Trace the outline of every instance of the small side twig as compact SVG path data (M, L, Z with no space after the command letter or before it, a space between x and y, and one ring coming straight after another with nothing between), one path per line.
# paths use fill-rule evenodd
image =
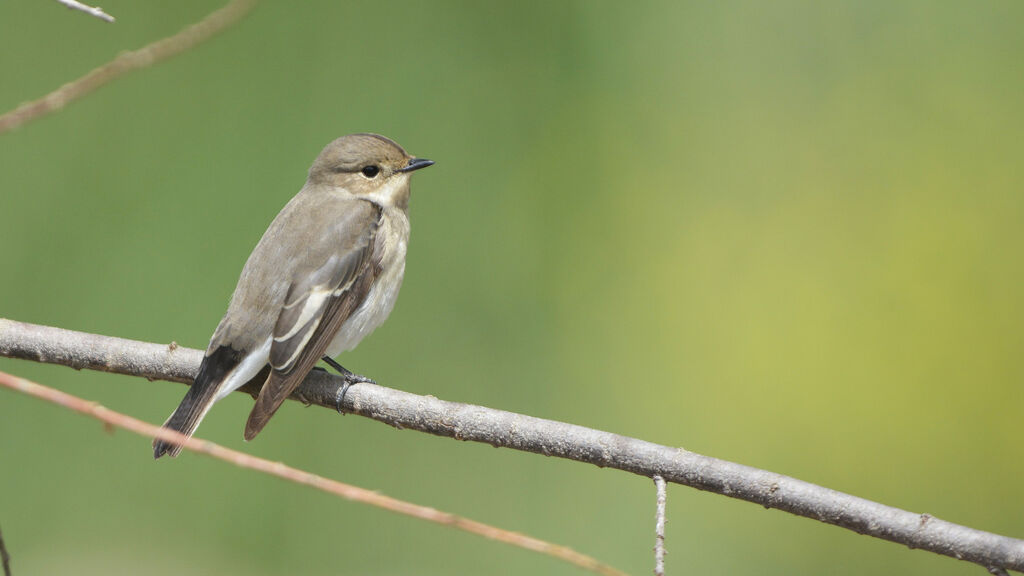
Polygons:
M188 50L238 21L253 7L255 0L232 0L229 4L210 14L200 21L189 26L173 36L152 43L138 50L122 53L113 60L66 84L42 98L23 104L15 109L0 116L0 133L60 109L70 102L83 96L127 72L151 66L161 61Z
M667 498L667 487L666 482L663 477L659 475L655 475L653 479L656 486L656 524L655 529L656 539L654 551L655 553L655 563L654 574L657 576L664 576L664 563L665 549L664 545L665 537L666 506Z
M115 22L115 18L105 12L99 7L92 7L74 0L56 0L61 4L70 9L77 10L83 12L107 22L111 23Z
M0 371L0 385L98 419L107 425L124 429L148 438L156 437L182 446L188 450L204 454L240 467L257 471L347 499L427 521L449 526L470 533L556 558L605 576L627 576L623 572L567 547L553 544L533 537L499 528L456 515L389 497L374 491L347 484L288 466L280 462L273 462L223 447L213 443L150 424L77 397Z
M0 563L2 565L4 576L11 576L10 563L10 557L5 545L2 534L0 531Z

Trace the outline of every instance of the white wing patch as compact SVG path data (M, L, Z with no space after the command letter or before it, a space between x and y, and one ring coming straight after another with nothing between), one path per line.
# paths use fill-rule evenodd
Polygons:
M288 332L280 336L274 337L274 342L282 342L291 338L304 328L308 322L316 316L320 315L325 302L332 294L332 290L321 288L316 288L303 298L299 298L295 301L284 306L285 310L291 309L300 302L303 302L303 307L298 318ZM314 325L305 338L308 339L315 327ZM305 343L298 347L300 349L304 347Z

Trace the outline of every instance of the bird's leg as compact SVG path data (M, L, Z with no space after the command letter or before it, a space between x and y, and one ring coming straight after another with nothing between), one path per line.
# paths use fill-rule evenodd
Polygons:
M355 374L345 368L328 356L324 356L322 360L329 365L343 377L344 383L336 397L336 409L338 413L342 413L342 404L346 393L351 384L358 383L367 383L376 384L375 381L367 377Z
M346 377L354 374L347 369L342 366L329 356L325 356L321 359L330 366L341 375Z

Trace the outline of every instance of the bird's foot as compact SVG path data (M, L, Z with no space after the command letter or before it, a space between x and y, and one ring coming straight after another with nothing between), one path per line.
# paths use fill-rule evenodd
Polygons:
M348 374L342 375L344 382L337 395L335 405L338 413L343 413L342 406L345 396L349 388L353 384L362 383L377 384L373 379L360 375L350 373Z
M340 374L345 381L336 396L335 406L338 413L343 413L342 406L345 396L351 384L364 383L377 384L373 379L361 375L355 374L342 366L331 358L326 356L322 359Z

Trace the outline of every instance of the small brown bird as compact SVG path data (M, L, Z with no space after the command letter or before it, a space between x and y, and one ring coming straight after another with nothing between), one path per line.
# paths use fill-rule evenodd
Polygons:
M249 441L259 433L279 407L322 358L342 373L347 384L370 381L344 369L330 358L353 348L387 318L395 303L403 278L409 229L408 210L411 172L434 164L429 160L410 156L393 140L374 134L352 134L333 141L320 154L311 167L306 184L271 223L244 266L227 311L213 335L193 385L163 427L191 436L212 405L256 376L268 363L271 369L247 421L244 437ZM156 438L153 444L155 458L180 453L182 447Z

